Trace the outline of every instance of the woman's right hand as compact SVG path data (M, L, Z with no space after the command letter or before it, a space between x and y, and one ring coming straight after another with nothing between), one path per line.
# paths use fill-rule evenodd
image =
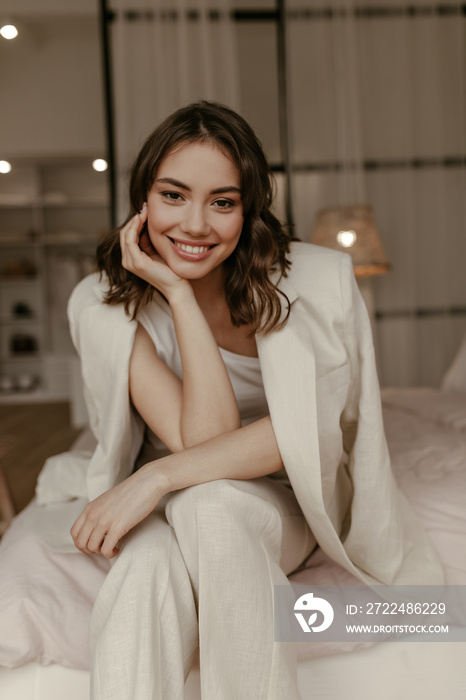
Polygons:
M163 260L152 245L147 230L142 231L147 219L147 204L145 203L140 213L136 214L120 231L120 244L122 255L122 264L124 268L141 278L153 286L163 294L170 303L170 296L178 289L189 286L189 282L175 274Z

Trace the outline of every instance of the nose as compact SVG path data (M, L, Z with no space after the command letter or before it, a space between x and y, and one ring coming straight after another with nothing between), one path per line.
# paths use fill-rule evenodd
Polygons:
M184 217L180 227L182 232L187 233L194 237L206 236L210 231L210 226L208 220L207 212L202 204L191 203L186 207L184 209Z

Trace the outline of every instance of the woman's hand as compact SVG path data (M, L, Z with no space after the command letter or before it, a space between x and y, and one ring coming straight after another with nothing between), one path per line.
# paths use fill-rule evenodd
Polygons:
M141 278L156 288L170 301L170 296L176 289L188 286L189 282L176 275L157 253L150 240L147 229L141 233L147 220L147 204L145 203L140 213L135 215L120 231L120 245L122 253L122 264L124 268Z
M75 545L80 551L90 554L99 553L108 559L113 558L118 552L117 545L120 539L130 530L145 518L154 508L167 491L163 488L162 483L163 476L152 467L152 463L149 463L122 482L89 503L74 524L70 531Z

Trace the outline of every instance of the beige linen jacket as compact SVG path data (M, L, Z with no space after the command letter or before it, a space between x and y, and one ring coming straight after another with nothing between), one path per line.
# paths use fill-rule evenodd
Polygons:
M272 423L284 465L304 514L320 546L332 558L367 584L442 584L442 567L423 529L394 483L383 427L380 398L369 319L354 278L350 257L346 255L304 243L293 243L291 252L292 266L287 277L280 280L279 286L291 303L290 317L282 330L257 338L257 346ZM129 320L122 307L102 304L106 283L93 274L78 285L69 301L69 314L72 337L81 359L86 401L92 429L99 445L93 455L62 455L47 461L38 483L35 528L40 539L56 549L74 551L68 529L85 504L130 474L143 440L143 423L131 408L128 393L128 365L137 323ZM166 303L153 300L159 313L167 313Z

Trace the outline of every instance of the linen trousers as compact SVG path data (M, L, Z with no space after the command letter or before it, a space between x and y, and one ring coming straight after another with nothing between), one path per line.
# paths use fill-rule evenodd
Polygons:
M197 485L169 494L150 515L122 540L119 553L98 595L91 618L90 641L92 657L91 700L183 700L185 682L199 646L201 691L203 700L298 700L296 651L294 644L274 642L273 617L273 585L289 585L287 576L303 562L317 545L291 488L269 476L251 480L218 480Z

